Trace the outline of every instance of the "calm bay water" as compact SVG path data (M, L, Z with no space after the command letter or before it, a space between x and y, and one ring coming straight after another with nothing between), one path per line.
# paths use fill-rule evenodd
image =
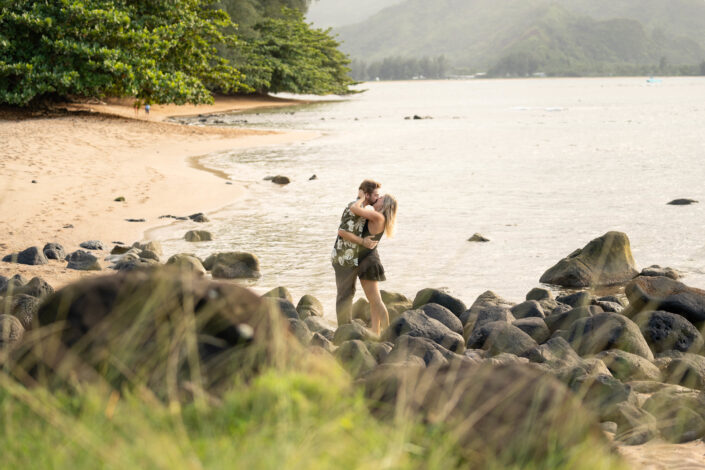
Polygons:
M247 196L211 215L209 224L180 222L151 231L151 236L162 241L167 255L187 251L203 257L218 251L247 251L259 255L264 276L253 286L259 293L283 284L297 297L309 292L322 300L328 317L334 318L335 283L329 256L343 207L355 197L360 180L369 177L382 181L382 191L394 194L400 202L396 237L382 240L379 248L388 279L381 288L412 296L423 287L447 287L468 304L488 288L511 300L520 302L548 267L594 238L614 229L628 233L639 269L656 263L682 270L685 283L705 289L705 89L705 78L669 78L650 86L641 78L595 79L559 79L386 82L363 84L367 92L344 99L263 112L210 117L240 127L320 130L321 138L291 145L240 150L210 155L201 162L223 171L247 187ZM184 231L195 228L212 231L215 241L195 244L182 241ZM281 188L262 178L279 174L290 176L292 183ZM665 203L681 196L704 202L689 206L670 206ZM491 239L490 243L471 243L466 240L477 231ZM404 119L415 114L433 118L421 120Z

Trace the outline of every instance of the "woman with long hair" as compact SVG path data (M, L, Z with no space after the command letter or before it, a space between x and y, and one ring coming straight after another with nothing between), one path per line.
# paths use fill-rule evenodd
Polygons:
M382 300L378 283L386 280L385 274L377 248L377 244L385 233L389 237L393 236L398 205L396 199L391 195L387 194L378 198L369 208L364 206L366 197L363 191L359 191L358 198L350 207L350 211L354 214L364 218L366 222L361 237L339 228L338 235L344 239L360 245L358 256L358 276L370 305L371 329L377 334L389 326L389 317L387 309ZM365 243L366 238L371 239L376 244Z

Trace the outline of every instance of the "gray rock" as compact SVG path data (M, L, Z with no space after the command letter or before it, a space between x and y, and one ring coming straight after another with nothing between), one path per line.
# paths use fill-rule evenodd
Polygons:
M530 300L540 301L545 300L553 300L553 296L550 290L543 288L537 288L539 287L530 290L525 297L527 301Z
M200 259L194 255L190 254L175 254L168 259L166 263L169 266L173 266L178 269L183 271L195 273L201 276L205 275L206 271Z
M3 262L9 262L28 265L43 265L48 264L48 260L42 251L37 247L30 247L18 253L9 255L3 258Z
M640 445L658 437L658 427L656 418L649 413L629 402L622 402L615 405L603 415L604 418L616 423L617 427L615 435L615 440L625 445Z
M515 305L504 299L492 291L484 291L473 303L470 308L463 312L459 317L464 326L465 331L470 333L479 319L483 322L503 320L510 322L515 319L510 310Z
M132 247L136 248L141 251L147 250L152 251L160 256L164 255L163 254L163 250L160 242L152 240L145 242L137 242L133 243Z
M18 319L26 331L32 328L33 320L38 312L40 303L38 298L24 294L18 294L11 297L6 297L0 301L0 314L12 315Z
M104 246L102 242L98 240L88 240L90 241L85 241L79 244L80 247L89 250L102 251L104 250Z
M65 252L63 246L57 243L47 243L42 250L44 254L47 259L63 260L65 257Z
M629 240L626 234L619 232L609 232L604 235L591 241L583 248L577 250L546 271L541 278L539 282L560 285L566 287L588 287L598 285L611 285L629 281L638 274L631 251Z
M211 255L203 262L204 267L211 272L214 278L223 278L227 279L242 278L257 279L261 277L260 267L258 258L253 254L242 252L224 252Z
M436 303L428 303L419 308L428 316L440 322L453 331L461 335L463 334L463 326L459 319L448 309Z
M325 330L335 331L331 323L326 320L322 317L311 315L313 316L306 317L304 320L310 331L315 332L321 332Z
M263 305L267 305L270 310L276 312L289 319L294 319L299 320L299 317L293 304L289 301L285 299L273 297L262 297Z
M574 308L592 305L594 297L587 292L581 291L570 294L559 295L556 299L558 302L569 305Z
M336 345L340 345L345 342L353 340L370 341L379 340L374 333L363 326L356 322L353 322L348 324L340 325L335 332L333 342Z
M277 176L272 177L271 181L276 184L283 185L289 184L291 182L290 178L281 175L277 175Z
M688 205L698 203L699 201L691 199L685 198L679 198L671 201L666 204L669 205Z
M78 250L66 256L68 263L67 268L77 270L103 270L97 257L83 250Z
M111 249L110 254L113 255L121 255L126 253L132 249L132 247L125 245L116 245Z
M352 318L357 319L361 321L368 326L371 325L371 314L370 307L369 303L366 298L361 297L356 300L353 305L352 310Z
M152 269L158 266L158 262L151 259L134 258L130 257L126 257L119 260L112 265L111 268L117 271L126 272L138 270L147 270Z
M691 390L679 390L667 389L653 393L644 403L643 408L656 418L661 435L668 441L678 443L687 442L702 438L705 434L705 393Z
M417 292L412 304L412 308L416 309L428 303L436 303L446 308L452 312L457 316L460 316L467 308L465 304L459 299L442 290L438 289L427 288Z
M644 311L633 317L633 321L638 325L646 341L654 354L658 354L666 351L673 350L685 352L700 353L705 346L705 342L700 332L682 316L673 313L662 311Z
M310 316L323 317L324 311L322 303L315 297L311 295L307 294L302 296L297 305L296 308L300 318L304 319Z
M657 381L661 381L661 372L654 364L640 356L616 349L604 351L595 356L603 361L614 377L623 382L627 382L636 380Z
M314 332L312 336L310 343L311 346L316 346L322 348L330 353L334 352L335 348L332 342L319 332Z
M385 342L365 341L365 345L370 352L373 356L378 364L383 363L389 355L393 348L394 344L390 342ZM406 336L408 338L412 338L407 336Z
M689 353L683 353L681 357L674 357L668 364L664 373L665 382L684 386L690 388L700 390L705 390L705 357Z
M692 323L705 321L705 290L689 287L684 284L666 277L638 277L626 286L625 291L633 311L652 310L662 310L681 315Z
M609 417L608 419L614 421L610 415L610 412L614 406L620 403L627 402L631 396L631 388L608 374L584 374L576 377L568 383L569 388L575 392L578 398L582 400L587 406L597 411L601 417Z
M600 422L600 427L604 432L612 434L616 434L618 429L618 426L616 422L610 421Z
M456 333L440 322L427 316L423 310L417 309L404 312L400 317L391 322L389 327L385 330L382 336L382 340L394 342L399 336L406 335L428 338L453 352L462 353L465 348L463 337Z
M189 215L188 218L195 222L200 223L210 222L209 221L209 219L202 213L197 213L195 214Z
M489 242L490 240L481 234L479 233L474 233L468 240L468 241L473 242Z
M662 267L657 265L653 265L643 269L639 275L649 277L667 277L674 280L678 280L680 278L680 274L674 269L669 267Z
M370 371L377 366L377 362L368 350L363 342L359 340L350 340L342 343L334 353L335 356L351 374L356 377Z
M555 311L544 319L545 322L551 332L554 332L558 330L568 330L577 321L581 319L590 317L603 312L595 306L584 307L572 308L568 307L568 310L561 313L554 313ZM560 310L564 310L562 306Z
M608 349L618 349L638 355L652 361L654 357L639 328L635 323L620 314L610 313L601 313L590 317L579 319L571 326L567 339L579 355L584 356L595 354Z
M24 334L24 328L18 319L10 315L2 314L4 315L0 315L0 350L7 348L13 348L21 341Z
M526 356L531 351L538 347L538 343L522 330L503 321L497 321L484 324L475 329L468 339L466 347L470 349L475 349L480 348L488 351L489 356L495 356L502 353L508 353L520 356Z
M290 292L287 288L283 286L279 286L272 289L263 295L263 297L283 299L293 304L293 298Z
M289 318L289 330L293 335L302 345L307 346L310 344L313 335L304 322L298 319Z
M528 300L516 305L510 309L511 312L516 319L519 319L533 317L542 319L546 316L543 309L541 305L538 301L534 300Z
M25 294L40 299L45 297L54 293L54 288L44 280L38 277L33 277L30 281L14 290L14 294ZM0 289L0 293L3 291Z
M624 308L620 303L605 301L595 300L594 305L600 308L605 312L609 312L618 313L623 312Z
M203 230L190 230L184 235L184 239L189 242L193 242L212 241L213 237L211 233L207 231Z
M144 250L140 252L139 257L139 258L147 260L152 260L158 262L160 261L159 255L154 252L150 250Z
M551 337L551 333L543 319L536 317L527 317L512 322L512 325L518 328L527 334L539 344L546 342Z
M546 343L539 346L526 355L531 362L545 364L548 369L563 369L569 367L574 367L578 365L582 362L582 358L577 354L565 339L561 338L551 338Z
M393 347L385 359L384 363L405 363L411 361L413 356L420 358L426 366L433 365L442 365L447 364L449 360L454 358L454 356L459 356L427 338L404 335L397 338L394 343Z

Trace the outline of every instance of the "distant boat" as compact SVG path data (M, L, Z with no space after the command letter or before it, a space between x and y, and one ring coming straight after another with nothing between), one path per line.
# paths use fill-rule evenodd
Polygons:
M658 78L654 78L653 76L646 80L647 83L652 84L657 84L662 83L662 79Z

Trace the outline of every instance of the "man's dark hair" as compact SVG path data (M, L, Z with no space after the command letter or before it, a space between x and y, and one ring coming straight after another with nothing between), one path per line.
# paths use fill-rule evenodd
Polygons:
M370 179L366 179L360 184L359 189L363 190L364 193L368 194L372 193L375 189L379 189L382 185L380 183Z

